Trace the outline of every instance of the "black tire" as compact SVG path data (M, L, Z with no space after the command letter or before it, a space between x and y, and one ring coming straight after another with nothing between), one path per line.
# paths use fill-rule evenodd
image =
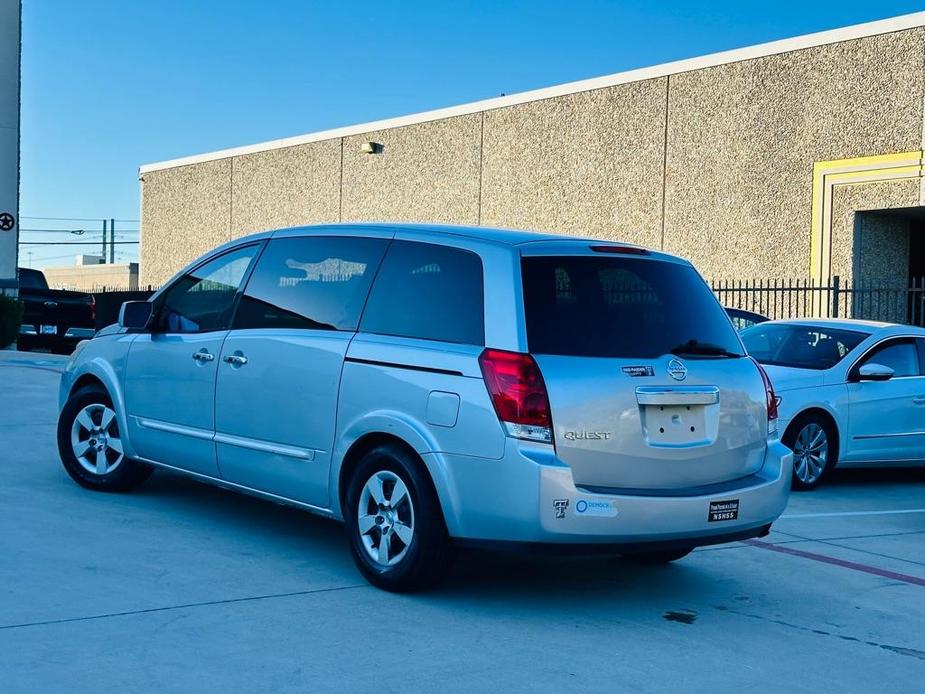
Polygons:
M682 559L692 552L693 548L687 548L685 549L667 550L647 552L638 552L624 555L624 558L635 563L646 565L656 565L670 563Z
M425 466L416 455L397 445L386 444L375 447L364 456L352 474L348 482L343 511L353 557L358 569L372 585L391 592L414 592L432 587L444 578L452 562L453 550L437 495ZM386 566L377 562L370 556L359 527L359 510L364 487L378 473L397 476L406 487L413 514L413 535L409 544L395 543L404 550L404 555L393 565ZM373 543L383 535L381 529L377 527L366 534ZM407 514L407 507L402 503L399 510Z
M811 412L800 415L795 418L786 431L782 441L787 447L794 451L794 466L792 480L792 489L799 491L807 491L812 490L820 486L830 474L838 459L839 451L839 442L837 432L829 419L817 413ZM815 476L804 475L805 479L799 474L799 463L797 450L798 444L798 438L803 430L811 426L819 427L825 434L827 447L824 466L819 474Z
M73 480L83 487L96 491L115 492L129 491L141 485L153 472L153 467L125 457L106 474L99 474L89 471L79 462L71 440L75 420L83 409L92 405L101 405L112 409L112 401L105 389L97 385L91 385L81 389L71 395L60 414L57 429L57 439L60 458L66 471ZM111 430L118 434L118 422L113 422Z

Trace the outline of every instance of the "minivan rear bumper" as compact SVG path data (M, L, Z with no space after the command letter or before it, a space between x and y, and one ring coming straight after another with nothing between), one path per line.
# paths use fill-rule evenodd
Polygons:
M435 453L442 460L427 460L428 464L444 464L448 489L438 489L451 535L462 540L527 543L600 544L630 550L650 546L693 547L761 535L783 513L789 494L792 470L792 452L777 440L769 442L762 467L754 474L737 481L687 490L660 491L587 489L574 485L570 468L557 458L551 448L508 439L504 457L498 461Z

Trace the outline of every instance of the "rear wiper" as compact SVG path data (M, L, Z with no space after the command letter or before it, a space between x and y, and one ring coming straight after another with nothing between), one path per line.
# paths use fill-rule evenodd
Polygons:
M686 342L672 348L668 351L673 354L680 355L684 354L710 356L717 356L733 358L741 358L744 354L732 352L719 345L699 341L695 339L691 339Z

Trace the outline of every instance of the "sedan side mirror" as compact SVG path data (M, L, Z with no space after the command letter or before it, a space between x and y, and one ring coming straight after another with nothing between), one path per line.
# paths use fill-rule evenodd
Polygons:
M868 363L861 366L858 372L860 381L886 381L891 379L895 373L893 369L887 366L875 363Z
M132 329L145 329L150 321L153 311L153 305L148 301L131 301L123 303L120 309L118 323L121 328Z

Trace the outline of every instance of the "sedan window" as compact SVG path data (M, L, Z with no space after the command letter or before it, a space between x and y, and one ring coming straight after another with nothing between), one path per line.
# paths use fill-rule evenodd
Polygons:
M839 362L852 350L867 337L868 333L808 325L780 324L763 323L742 331L741 336L749 354L763 364L800 368L821 370L830 368Z
M886 366L894 371L894 377L920 376L919 362L916 348L911 338L902 340L892 340L879 346L866 356L859 366L870 363Z

